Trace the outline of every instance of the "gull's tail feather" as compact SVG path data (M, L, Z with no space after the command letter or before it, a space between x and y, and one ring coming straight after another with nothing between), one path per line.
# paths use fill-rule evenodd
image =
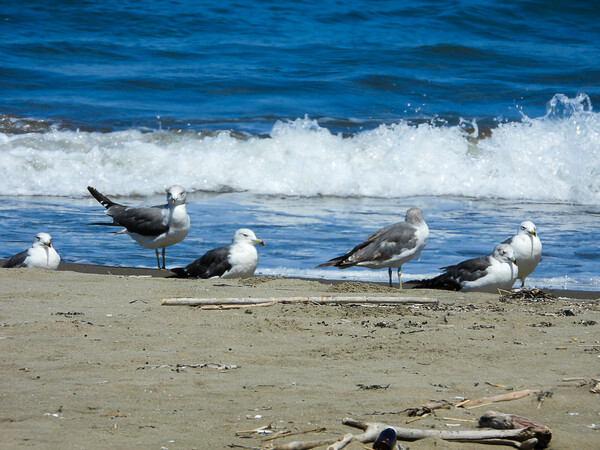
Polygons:
M93 197L107 209L113 206L120 206L120 205L114 202L94 188L90 186L86 187Z
M315 266L315 268L319 268L323 267L334 266L340 269L343 269L355 266L357 262L353 261L349 261L347 260L348 254L330 260L325 263Z
M333 266L335 265L337 261L328 261L328 262L315 266L315 268L319 268L324 267Z
M85 225L94 225L111 226L122 227L122 225L120 225L117 223L111 222L113 223L103 222L96 222L92 223L88 223Z
M417 281L415 286L412 288L417 289L437 289L444 290L459 291L461 287L459 282L455 279L451 277L444 273L434 278Z
M173 268L169 269L170 271L174 273L174 275L170 277L172 278L189 278L189 276L185 268L181 267L177 267L179 268Z

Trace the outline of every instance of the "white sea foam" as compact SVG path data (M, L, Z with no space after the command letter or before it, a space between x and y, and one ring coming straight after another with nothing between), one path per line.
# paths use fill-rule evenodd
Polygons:
M145 132L130 130L107 133L54 130L43 132L16 134L0 134L0 195L38 195L83 196L87 185L92 185L109 194L146 195L162 192L166 186L177 183L183 185L190 191L248 191L260 194L398 197L420 195L444 195L592 204L600 204L600 115L592 111L588 97L582 94L572 99L559 95L553 98L544 117L499 124L487 138L476 140L464 127L424 123L417 126L404 122L381 126L346 137L333 133L310 118L275 123L269 136L265 138L253 136L242 139L227 131L208 136L202 133L161 131Z

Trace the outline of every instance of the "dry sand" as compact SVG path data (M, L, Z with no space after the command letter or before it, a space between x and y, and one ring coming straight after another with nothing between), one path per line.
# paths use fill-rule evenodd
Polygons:
M261 449L263 435L236 436L236 432L271 424L275 431L300 431L325 426L326 431L279 439L274 442L322 439L356 431L340 424L344 417L408 427L453 430L475 429L475 423L451 419L476 419L488 409L525 416L549 426L554 434L550 449L600 448L600 396L591 392L591 378L600 378L600 310L597 293L569 293L570 298L539 301L510 299L501 301L498 295L391 289L381 285L362 283L337 283L263 277L240 280L189 280L131 277L156 272L78 267L57 272L26 269L0 270L1 447L218 449L233 446ZM210 311L188 306L161 306L164 297L287 297L337 294L383 296L421 296L438 299L437 306L372 306L289 304ZM480 398L512 390L539 389L545 393L474 409L441 410L408 425L406 408L418 407L433 399ZM441 448L491 448L475 444L459 444L430 439L403 444L410 449ZM363 444L353 443L346 448L361 449Z

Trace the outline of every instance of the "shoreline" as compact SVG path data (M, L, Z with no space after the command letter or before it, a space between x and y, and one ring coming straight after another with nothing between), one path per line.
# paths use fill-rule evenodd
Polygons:
M155 278L169 278L175 274L169 270L161 270L145 268L128 267L120 266L106 266L90 264L66 263L61 262L57 271L70 271L79 273L102 274L124 276L143 276ZM541 290L558 298L589 299L600 299L600 291L565 289L548 289L542 288ZM345 283L350 281L340 279L325 279L294 277L279 277L275 276L255 275L267 278L285 278L312 281L328 284L336 284ZM351 281L353 283L365 283L365 290L371 285L389 287L386 282L361 281ZM412 291L416 293L420 290L412 289L415 283L411 281L403 282L404 287L403 291ZM397 292L398 288L391 288L391 292ZM5 260L0 259L0 269Z
M69 263L61 262L57 271L70 271L78 273L100 274L120 276L134 276L158 278L170 278L175 274L169 270L159 270L155 269L123 266L109 266L90 264ZM600 291L567 289L549 289L541 288L541 290L558 298L589 299L600 299ZM267 275L254 275L267 278L282 278L312 281L328 284L337 284L350 282L355 283L364 283L366 289L371 285L385 287L389 287L386 282L361 281L351 281L339 279L327 279L292 277L282 277ZM404 291L412 290L415 283L411 281L403 282ZM1 269L6 260L0 258L0 269ZM397 292L398 288L391 288L391 292ZM416 289L412 292L419 292ZM518 289L513 288L513 291Z
M544 424L552 429L551 449L586 449L598 439L598 394L591 392L593 378L600 378L598 367L600 348L597 299L558 298L531 301L489 294L391 288L375 283L254 276L246 279L185 280L154 276L158 270L63 264L60 270L20 269L0 270L0 379L4 381L0 409L0 428L6 448L24 446L46 448L166 448L265 448L267 435L248 431L243 438L236 432L269 426L273 433L302 431L323 427L325 431L280 438L273 443L336 438L352 430L340 424L344 417L417 429L476 430L474 421L488 410L519 415ZM197 307L160 305L165 297L252 298L334 296L420 297L437 300L436 304L383 305L291 303L212 310ZM521 390L535 390L537 394L476 409L454 408L436 411L412 423L406 409L421 407L431 400L475 399ZM461 449L468 445L432 439L406 443L411 449ZM361 450L363 444L351 443L346 449Z

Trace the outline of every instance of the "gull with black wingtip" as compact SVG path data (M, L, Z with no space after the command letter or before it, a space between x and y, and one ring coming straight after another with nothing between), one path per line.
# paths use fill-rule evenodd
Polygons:
M167 204L153 207L132 207L119 204L111 200L93 187L88 186L88 190L96 200L106 208L106 214L113 219L113 223L91 223L91 225L120 226L124 229L115 234L127 234L135 240L142 247L148 249L155 249L158 267L159 271L161 268L158 249L162 247L162 269L165 269L165 251L166 247L179 243L187 236L190 228L190 219L186 210L186 192L182 186L175 185L167 189Z

